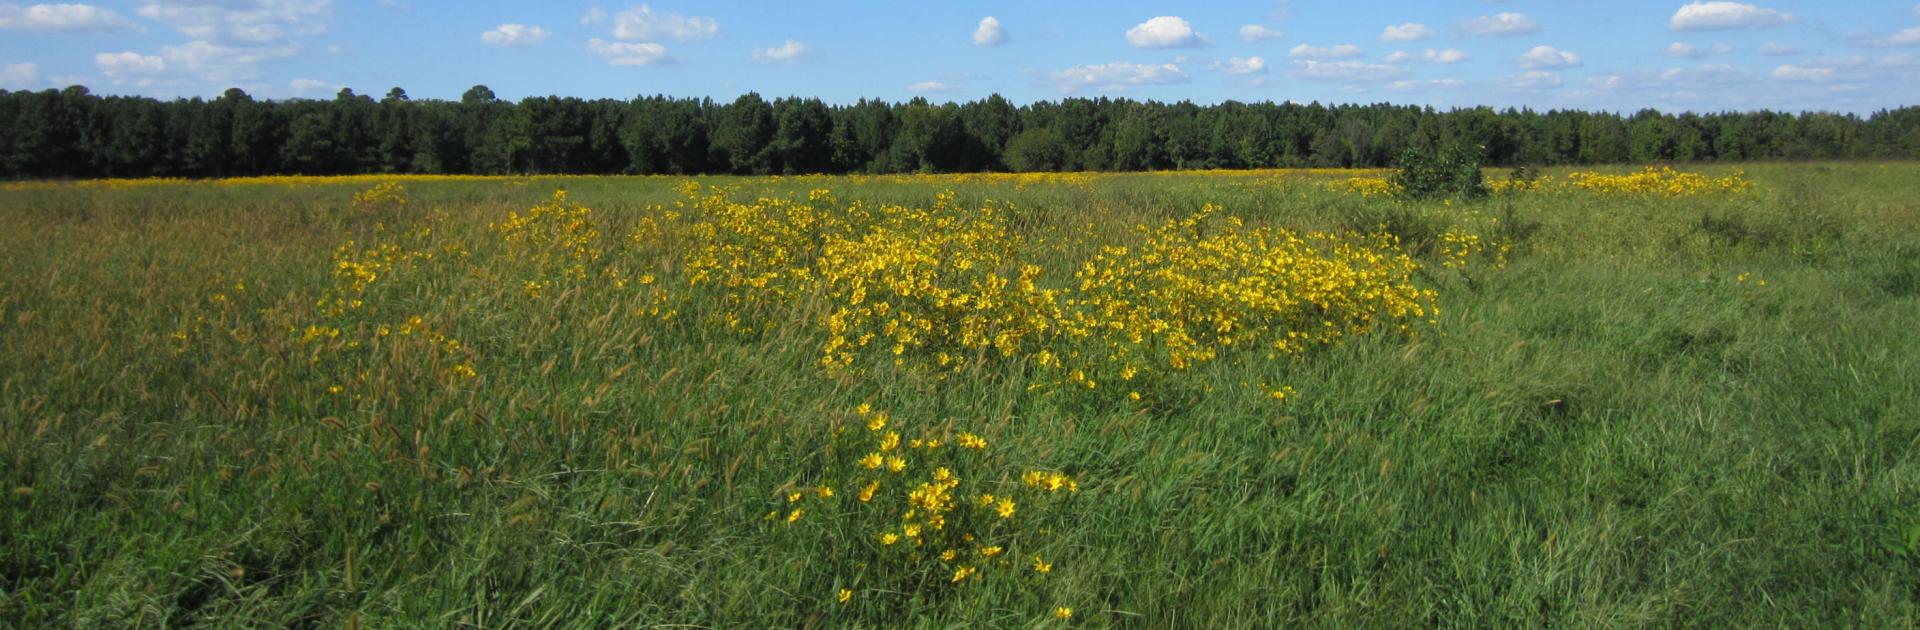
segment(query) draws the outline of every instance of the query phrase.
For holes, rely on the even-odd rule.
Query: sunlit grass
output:
[[[1542,173],[1543,185],[1473,201],[1401,202],[1345,184],[1378,171],[745,178],[295,178],[241,182],[17,183],[0,192],[0,615],[15,625],[570,625],[1379,625],[1912,624],[1920,558],[1919,357],[1920,210],[1905,192],[1920,170],[1900,163],[1703,168],[1698,193],[1670,194],[1683,172],[1595,191],[1568,183],[1652,175]]]

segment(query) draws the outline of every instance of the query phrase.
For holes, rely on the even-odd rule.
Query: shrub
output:
[[[1489,191],[1481,173],[1481,156],[1479,151],[1459,145],[1452,145],[1443,149],[1436,155],[1417,149],[1410,149],[1402,155],[1397,170],[1390,180],[1405,197],[1416,199],[1443,197],[1476,198],[1485,196]]]

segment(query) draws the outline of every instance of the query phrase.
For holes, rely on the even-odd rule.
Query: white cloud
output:
[[[1410,22],[1386,27],[1380,37],[1381,42],[1404,42],[1419,41],[1431,38],[1434,34],[1432,29],[1422,24]]]
[[[0,69],[0,89],[12,89],[17,90],[35,88],[41,83],[40,71],[37,65],[33,63],[22,62],[6,65],[4,69]]]
[[[1340,61],[1324,61],[1312,59],[1294,61],[1292,75],[1298,78],[1312,80],[1359,83],[1384,81],[1394,79],[1404,74],[1406,70],[1398,66],[1354,60]]]
[[[260,75],[259,66],[268,61],[292,56],[296,51],[290,47],[274,48],[240,47],[229,47],[198,40],[177,46],[162,46],[161,53],[169,68],[206,81],[221,82],[255,79]]]
[[[947,93],[955,91],[956,87],[950,84],[938,81],[923,81],[906,86],[908,91],[916,93]]]
[[[1790,64],[1784,64],[1772,70],[1772,76],[1781,79],[1807,81],[1824,81],[1834,77],[1836,70],[1831,67],[1807,67]]]
[[[1450,79],[1436,79],[1423,81],[1405,80],[1394,81],[1389,84],[1389,89],[1400,92],[1416,91],[1425,88],[1451,89],[1465,86],[1462,80]]]
[[[1229,58],[1226,62],[1213,64],[1215,68],[1228,75],[1240,75],[1263,74],[1267,71],[1266,62],[1261,56],[1252,56],[1245,58]]]
[[[1543,90],[1557,88],[1564,84],[1564,80],[1557,73],[1541,70],[1531,70],[1520,74],[1501,77],[1498,81],[1499,85],[1505,88],[1515,90]]]
[[[1396,51],[1386,56],[1385,62],[1397,64],[1415,60],[1441,64],[1452,64],[1465,61],[1469,58],[1466,53],[1457,49],[1447,49],[1439,50],[1430,48],[1418,53],[1413,53],[1405,51]]]
[[[630,43],[610,42],[597,38],[588,40],[587,49],[591,54],[605,59],[612,66],[639,67],[664,66],[676,63],[676,59],[670,55],[663,45],[655,43]]]
[[[1778,26],[1798,21],[1796,16],[1773,9],[1743,3],[1724,1],[1694,2],[1683,6],[1670,18],[1670,29],[1676,31],[1754,29]]]
[[[1325,59],[1355,57],[1360,55],[1364,52],[1357,45],[1344,44],[1327,47],[1318,47],[1305,44],[1300,44],[1289,50],[1289,57],[1296,59]]]
[[[1285,33],[1269,29],[1263,25],[1255,24],[1247,24],[1240,27],[1238,32],[1242,40],[1248,42],[1255,42],[1270,39],[1276,39],[1282,37]]]
[[[1519,57],[1518,61],[1521,67],[1529,69],[1542,69],[1576,67],[1582,65],[1577,54],[1559,50],[1551,46],[1541,45],[1535,47]]]
[[[1911,45],[1920,44],[1920,27],[1905,28],[1887,38],[1886,42],[1895,45]]]
[[[506,23],[486,32],[481,35],[481,40],[487,44],[506,47],[529,47],[545,41],[550,35],[546,29],[538,26],[531,26],[515,23]]]
[[[1732,52],[1733,46],[1723,43],[1716,43],[1704,49],[1682,42],[1674,42],[1665,48],[1665,53],[1669,56],[1677,58],[1691,58],[1725,54]]]
[[[304,96],[316,94],[324,95],[336,93],[345,86],[331,82],[308,78],[296,78],[289,82],[289,88],[294,96]]]
[[[710,17],[689,17],[674,13],[662,14],[655,11],[646,3],[623,11],[614,17],[615,24],[613,33],[616,38],[626,40],[657,41],[668,39],[683,42],[699,41],[709,39],[717,35],[719,31],[718,23]]]
[[[1178,66],[1171,64],[1135,64],[1123,62],[1077,66],[1049,73],[1049,78],[1061,93],[1066,94],[1087,90],[1123,90],[1132,86],[1176,84],[1190,83],[1190,79]]]
[[[117,83],[129,83],[139,85],[150,84],[167,71],[167,63],[160,57],[127,51],[118,53],[100,53],[95,55],[95,66],[110,79]]]
[[[805,44],[796,40],[788,39],[781,46],[766,48],[755,48],[752,52],[753,61],[764,64],[781,63],[793,64],[802,61],[810,55],[811,49]]]
[[[1792,46],[1775,42],[1768,42],[1759,49],[1762,54],[1771,55],[1791,55],[1799,52],[1798,49]]]
[[[1204,37],[1195,30],[1189,22],[1177,16],[1158,16],[1133,27],[1126,31],[1125,36],[1130,45],[1137,48],[1162,48],[1195,47],[1204,44]]]
[[[188,81],[229,84],[260,79],[262,74],[260,66],[267,62],[292,57],[298,50],[292,46],[270,47],[226,46],[202,40],[195,40],[180,45],[162,46],[158,55],[148,55],[130,51],[115,53],[100,53],[95,55],[95,66],[114,83],[143,86]]]
[[[992,16],[987,16],[980,21],[972,37],[975,46],[996,46],[1007,42],[1009,37],[998,19]]]
[[[139,29],[138,26],[111,9],[84,4],[38,4],[27,6],[11,3],[0,3],[0,28],[47,31],[71,31],[102,32]]]
[[[1536,33],[1542,29],[1530,18],[1522,14],[1509,12],[1503,12],[1489,16],[1483,16],[1462,22],[1459,26],[1459,30],[1467,34],[1477,36],[1510,36]]]
[[[197,40],[222,44],[267,44],[283,42],[293,37],[325,33],[331,13],[331,0],[151,0],[138,9],[139,15],[169,24],[181,33]]]
[[[590,8],[581,15],[580,22],[581,25],[586,26],[597,25],[603,23],[608,19],[608,15],[606,11],[600,7],[596,6]]]

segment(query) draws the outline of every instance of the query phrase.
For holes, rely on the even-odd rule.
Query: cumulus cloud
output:
[[[1477,17],[1463,22],[1458,27],[1461,32],[1475,36],[1511,36],[1535,33],[1541,30],[1537,23],[1523,14],[1508,12],[1504,12],[1493,15]]]
[[[168,70],[164,59],[158,56],[140,54],[135,52],[128,51],[117,53],[99,53],[95,55],[95,66],[112,81],[123,84],[150,85]]]
[[[590,8],[581,15],[580,24],[584,26],[598,25],[605,22],[608,18],[607,12],[598,6]]]
[[[1125,36],[1130,45],[1137,48],[1169,48],[1196,47],[1205,43],[1204,37],[1194,29],[1188,21],[1176,16],[1157,16],[1127,30]]]
[[[162,46],[157,56],[128,51],[115,53],[100,53],[95,55],[95,66],[116,84],[148,86],[166,83],[175,84],[191,80],[215,83],[229,83],[259,79],[262,74],[260,66],[267,62],[293,56],[298,50],[292,46],[268,47],[227,46],[197,39],[180,45]]]
[[[937,81],[923,81],[907,86],[907,90],[911,92],[924,94],[933,93],[949,93],[955,91],[956,87],[948,83]]]
[[[1833,78],[1836,73],[1836,69],[1831,67],[1809,67],[1790,64],[1784,64],[1775,68],[1771,75],[1779,79],[1806,81],[1823,81]]]
[[[331,13],[331,0],[154,0],[142,4],[138,10],[139,15],[168,24],[183,34],[198,40],[224,45],[255,45],[279,43],[295,37],[325,33]]]
[[[1887,38],[1886,43],[1894,45],[1913,45],[1920,44],[1920,27],[1914,27],[1901,30]]]
[[[1009,37],[998,19],[992,16],[987,16],[981,20],[973,34],[973,43],[977,46],[996,46],[1007,42]]]
[[[1297,78],[1322,81],[1357,83],[1379,82],[1398,78],[1405,73],[1405,69],[1395,65],[1371,63],[1357,60],[1325,61],[1314,59],[1301,59],[1293,62],[1292,75]]]
[[[1789,55],[1798,53],[1800,51],[1796,47],[1776,42],[1768,42],[1759,48],[1761,54],[1772,55]]]
[[[1270,29],[1262,25],[1256,24],[1247,24],[1240,27],[1238,32],[1242,40],[1248,42],[1255,42],[1270,39],[1276,39],[1282,37],[1284,33]]]
[[[43,31],[96,32],[106,32],[120,30],[136,30],[138,26],[111,9],[85,4],[38,4],[27,6],[11,3],[0,3],[0,28]]]
[[[1134,86],[1190,83],[1191,79],[1175,64],[1137,64],[1122,62],[1104,64],[1082,65],[1052,72],[1048,75],[1051,81],[1062,94],[1091,90],[1123,90]]]
[[[1214,67],[1224,74],[1231,75],[1241,75],[1264,74],[1267,69],[1265,59],[1259,56],[1253,56],[1244,58],[1230,58],[1224,62],[1215,63]]]
[[[177,46],[162,46],[161,53],[169,68],[175,69],[197,78],[215,82],[226,82],[259,78],[259,65],[268,61],[292,56],[296,52],[292,47],[268,48],[223,46],[203,41],[193,41]]]
[[[589,39],[587,46],[588,53],[606,60],[610,65],[628,67],[651,67],[676,64],[676,59],[670,55],[663,45],[655,43],[633,43],[611,42],[597,38]]]
[[[1502,77],[1496,82],[1502,87],[1513,90],[1543,90],[1561,87],[1564,82],[1560,75],[1554,72],[1539,70],[1531,70],[1515,75]]]
[[[1452,64],[1465,61],[1469,58],[1465,52],[1455,49],[1434,49],[1430,48],[1417,53],[1405,51],[1396,51],[1388,55],[1384,60],[1388,63],[1402,63],[1410,61],[1423,61],[1441,64]]]
[[[487,44],[505,47],[529,47],[545,41],[549,36],[549,32],[542,27],[525,25],[516,23],[506,23],[483,33],[480,39]]]
[[[1423,24],[1410,22],[1386,27],[1380,37],[1381,42],[1404,42],[1419,41],[1431,38],[1434,34],[1432,29]]]
[[[1400,92],[1410,92],[1428,88],[1447,89],[1458,88],[1464,86],[1464,82],[1459,79],[1436,79],[1423,81],[1407,80],[1392,81],[1389,85],[1389,89]]]
[[[717,35],[720,29],[716,21],[709,17],[689,17],[674,13],[659,13],[646,4],[627,9],[614,16],[614,36],[619,39],[657,42],[668,39],[683,42],[699,41],[709,39]]]
[[[10,89],[17,90],[35,88],[41,83],[40,68],[34,63],[23,62],[6,65],[4,69],[0,69],[0,89]]]
[[[1562,51],[1551,46],[1541,45],[1535,47],[1519,57],[1518,61],[1521,67],[1531,69],[1542,69],[1576,67],[1582,64],[1576,54],[1570,52]]]
[[[1724,1],[1695,2],[1682,6],[1670,19],[1670,29],[1676,31],[1755,29],[1779,26],[1797,21],[1797,16],[1776,10],[1743,3]]]
[[[1723,43],[1716,44],[1704,49],[1682,42],[1674,42],[1665,48],[1665,53],[1669,56],[1677,58],[1691,58],[1730,53],[1733,49],[1731,46]],[[1767,52],[1763,46],[1762,52]]]
[[[758,63],[769,64],[783,63],[788,64],[797,63],[806,59],[811,54],[811,49],[805,44],[796,40],[788,39],[780,46],[764,48],[755,48],[752,52],[752,60]]]
[[[332,82],[308,78],[296,78],[289,82],[289,89],[296,96],[305,96],[315,94],[323,94],[337,93],[343,86]]]
[[[1288,56],[1294,59],[1328,59],[1352,57],[1361,55],[1363,51],[1357,45],[1344,44],[1327,47],[1320,47],[1303,44],[1291,48]]]

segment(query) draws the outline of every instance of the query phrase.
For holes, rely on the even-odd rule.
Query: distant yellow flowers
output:
[[[1737,193],[1749,190],[1753,184],[1739,171],[1717,178],[1697,173],[1675,171],[1672,167],[1649,167],[1631,174],[1615,175],[1593,172],[1574,172],[1567,177],[1572,188],[1606,194],[1616,194],[1683,196],[1716,193]]]

